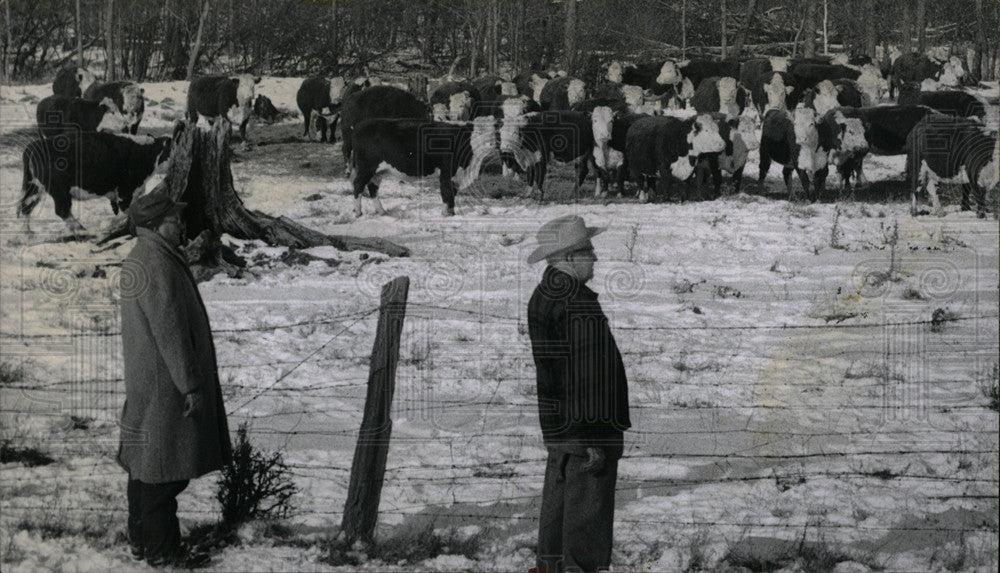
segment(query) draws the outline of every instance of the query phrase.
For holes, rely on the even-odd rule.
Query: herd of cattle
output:
[[[898,56],[884,69],[867,60],[759,58],[742,62],[701,59],[633,64],[610,62],[604,78],[594,86],[560,72],[527,72],[510,79],[487,75],[470,81],[444,81],[424,94],[367,79],[306,78],[295,96],[304,121],[304,137],[333,142],[339,123],[345,164],[353,186],[355,215],[361,216],[361,197],[367,189],[379,212],[384,212],[377,195],[381,178],[392,170],[411,176],[439,175],[444,214],[454,214],[455,193],[474,182],[486,158],[500,158],[505,174],[523,176],[532,192],[542,197],[549,161],[576,164],[575,195],[592,167],[596,175],[595,194],[624,193],[629,179],[642,202],[653,196],[686,200],[693,181],[701,196],[719,197],[723,172],[729,173],[738,192],[749,151],[759,150],[759,186],[773,163],[780,163],[788,197],[797,197],[791,175],[798,173],[804,194],[814,200],[822,196],[831,166],[845,189],[865,182],[863,163],[867,154],[905,155],[914,213],[917,192],[926,189],[936,210],[941,210],[935,186],[941,181],[962,185],[962,208],[985,212],[985,192],[998,185],[996,126],[985,122],[992,105],[960,89],[966,73],[957,57],[940,63],[916,53]],[[61,70],[53,84],[53,94],[37,104],[38,137],[23,153],[24,179],[18,214],[27,218],[46,190],[54,199],[56,213],[74,233],[83,229],[71,214],[70,187],[112,196],[112,209],[127,208],[134,191],[170,156],[170,137],[137,136],[144,109],[144,90],[132,82],[97,83],[85,69]],[[275,113],[269,98],[254,93],[260,78],[245,75],[194,78],[188,88],[187,115],[191,122],[227,117],[247,142],[246,127],[251,116]],[[701,190],[709,174],[713,178],[711,191]]]

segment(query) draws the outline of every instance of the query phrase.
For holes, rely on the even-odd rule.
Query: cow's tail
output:
[[[18,217],[24,216],[28,216],[41,199],[40,194],[41,190],[35,180],[36,178],[34,172],[42,168],[44,157],[40,156],[42,151],[39,146],[32,143],[27,146],[23,154],[23,164],[22,193],[21,197],[17,203],[16,211]]]

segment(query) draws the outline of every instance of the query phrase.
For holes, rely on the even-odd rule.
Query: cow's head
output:
[[[521,98],[511,98],[504,101],[502,105],[503,115],[503,121],[500,130],[500,149],[502,153],[512,153],[521,147],[520,140],[520,131],[527,121],[524,119],[526,102]]]
[[[447,121],[449,113],[449,105],[442,103],[436,103],[432,105],[432,120],[439,122]]]
[[[931,78],[925,78],[919,85],[919,91],[926,92],[930,92],[937,91],[941,88],[939,82]]]
[[[532,74],[529,82],[529,86],[532,91],[532,99],[539,103],[541,102],[541,92],[549,80],[548,78],[544,78],[536,74]]]
[[[585,89],[585,81],[573,77],[570,81],[567,87],[567,93],[568,101],[571,106],[575,105],[585,100],[586,96]]]
[[[739,114],[739,110],[736,102],[737,90],[737,83],[735,78],[729,77],[722,77],[718,82],[717,87],[720,105],[720,111],[728,115],[734,116]]]
[[[764,84],[763,89],[767,99],[767,103],[765,107],[765,112],[772,109],[783,110],[787,110],[786,98],[791,93],[794,88],[790,86],[786,86],[783,77],[778,73],[773,73],[768,83]]]
[[[75,78],[80,88],[82,94],[96,81],[95,75],[85,68],[78,67],[75,74]]]
[[[759,116],[756,111],[752,106],[748,106],[746,110],[755,110],[751,113],[744,113],[734,120],[731,119],[730,122],[735,121],[735,127],[731,122],[731,137],[735,142],[738,138],[748,150],[755,150],[759,148],[759,140],[756,134],[756,130],[759,126]]]
[[[681,100],[688,101],[694,97],[696,89],[692,81],[688,78],[683,78],[678,95]]]
[[[861,74],[856,81],[859,89],[867,100],[864,105],[872,105],[885,98],[888,92],[889,85],[882,75],[881,71],[875,66],[871,64],[866,64],[861,67]]]
[[[96,128],[100,131],[102,130],[114,132],[120,132],[126,130],[128,124],[126,118],[121,112],[118,107],[110,97],[105,97],[98,104],[100,109],[103,113],[101,120]]]
[[[847,66],[849,63],[849,55],[845,53],[840,53],[832,57],[830,62],[832,65],[836,65]]]
[[[122,94],[123,101],[122,110],[128,127],[136,125],[140,122],[144,113],[144,89],[134,84],[123,87]]]
[[[865,134],[865,126],[861,119],[855,118],[846,118],[841,111],[835,111],[833,117],[833,121],[835,128],[834,136],[835,140],[833,149],[830,150],[830,162],[839,165],[850,158],[859,156],[867,152],[869,147]]]
[[[515,83],[511,81],[501,81],[499,84],[501,88],[501,96],[506,97],[517,97],[518,93],[517,88]]]
[[[832,81],[828,80],[823,80],[816,85],[804,99],[811,100],[811,105],[818,116],[822,116],[827,112],[839,106],[837,99],[839,91]]]
[[[595,141],[599,146],[610,142],[614,114],[612,108],[605,106],[598,106],[591,112],[591,121],[593,133]]]
[[[943,64],[939,79],[940,84],[950,87],[960,87],[962,78],[966,75],[961,59],[956,56],[952,56]]]
[[[616,84],[621,84],[623,81],[623,64],[619,61],[612,61],[608,68],[606,77],[609,82]]]
[[[794,111],[792,115],[794,127],[795,141],[799,148],[799,153],[796,163],[796,168],[812,173],[826,166],[828,160],[827,153],[820,148],[819,141],[819,133],[816,123],[817,116],[813,108],[800,104]]]
[[[250,74],[241,74],[237,76],[230,77],[230,81],[236,86],[236,101],[232,108],[227,113],[228,118],[236,125],[242,125],[252,116],[252,107],[255,93],[255,85],[261,81],[261,77],[255,77]]]
[[[769,60],[771,66],[771,70],[775,72],[787,72],[788,68],[789,58],[787,57],[771,56]]]
[[[329,96],[331,104],[337,104],[341,102],[346,88],[346,80],[341,77],[335,77],[329,80]]]
[[[687,135],[690,156],[697,156],[704,153],[717,153],[725,151],[726,147],[726,143],[720,133],[719,126],[714,117],[709,114],[701,114],[694,119],[691,129]]]
[[[655,81],[661,85],[667,85],[680,83],[682,81],[682,77],[676,63],[671,60],[667,60],[662,65],[659,73]]]
[[[478,176],[484,160],[497,151],[496,134],[496,122],[492,116],[482,116],[474,119],[472,123],[470,139],[471,155],[462,158],[463,172],[458,182],[459,191],[463,191],[471,185]]]
[[[626,104],[630,107],[636,107],[643,104],[644,98],[643,88],[641,86],[629,85],[624,85],[622,88],[622,92],[624,96]]]
[[[472,100],[468,91],[463,91],[452,94],[449,99],[448,110],[448,118],[454,121],[467,121],[471,115]]]

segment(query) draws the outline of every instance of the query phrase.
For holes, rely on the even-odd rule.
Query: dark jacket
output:
[[[527,311],[529,331],[536,368],[540,423],[546,447],[558,447],[583,455],[586,447],[604,446],[607,454],[617,458],[621,455],[624,431],[630,427],[627,381],[621,356],[596,293],[573,277],[549,265],[529,302]]]
[[[219,380],[213,339],[206,311],[193,277],[180,252],[154,231],[139,227],[136,245],[123,263],[121,309],[126,402],[123,409],[118,460],[134,479],[151,484],[189,480],[219,469],[231,460],[231,444]],[[183,417],[185,394],[195,390],[202,392],[204,410],[192,417]]]

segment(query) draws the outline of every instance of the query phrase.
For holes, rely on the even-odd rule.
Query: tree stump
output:
[[[302,226],[286,217],[273,217],[260,212],[247,209],[235,191],[230,164],[231,154],[230,147],[231,123],[220,117],[210,131],[201,130],[181,120],[175,126],[171,153],[164,178],[154,191],[168,193],[175,199],[187,204],[183,212],[186,228],[185,239],[192,240],[183,248],[195,274],[201,281],[219,272],[238,274],[246,262],[219,240],[223,233],[245,240],[260,240],[271,246],[281,246],[302,249],[318,246],[332,246],[343,251],[362,250],[379,252],[394,256],[409,256],[409,249],[382,239],[324,234]],[[130,233],[127,215],[119,215],[96,244],[101,244]]]

